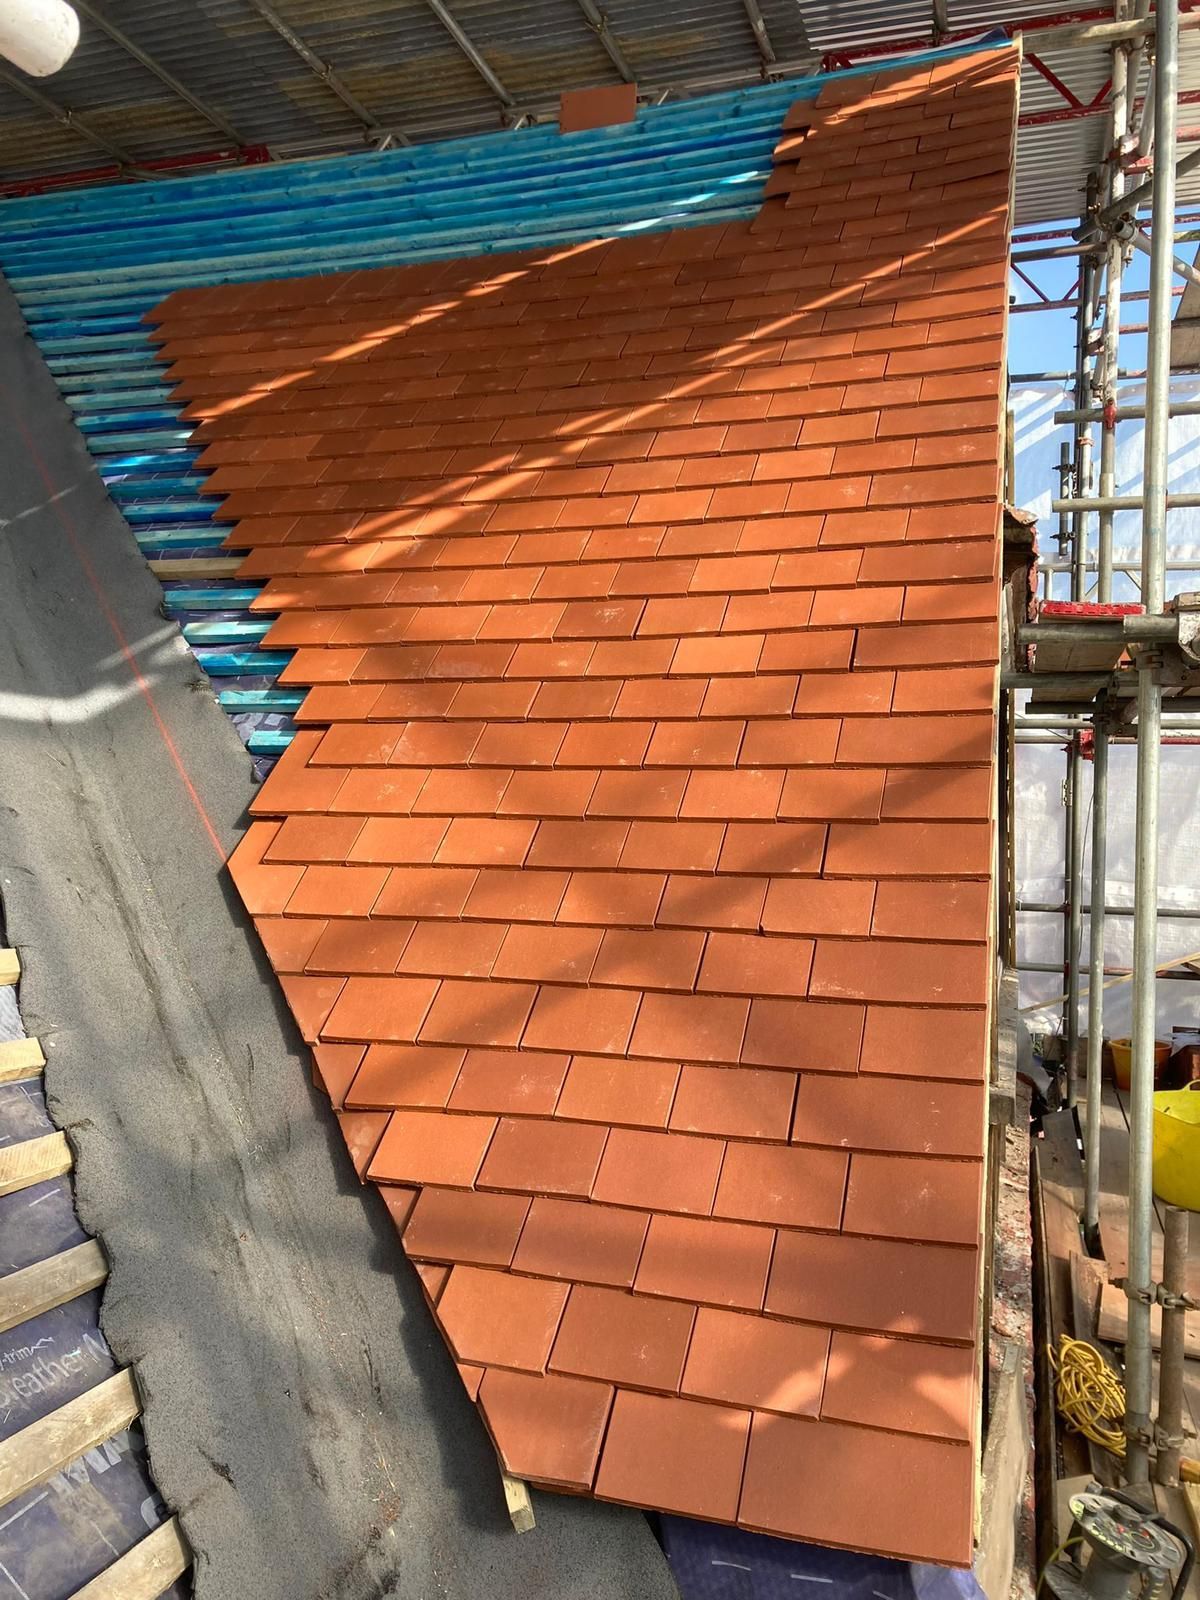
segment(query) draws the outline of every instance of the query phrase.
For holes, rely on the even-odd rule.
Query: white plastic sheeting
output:
[[[1017,750],[1015,824],[1017,901],[1058,904],[1065,899],[1064,753],[1048,745],[1020,745]],[[1165,746],[1162,753],[1160,857],[1160,906],[1200,912],[1200,745]],[[1039,516],[1039,542],[1043,558],[1055,558],[1057,520],[1049,502],[1057,492],[1060,442],[1070,438],[1070,428],[1053,424],[1053,413],[1074,403],[1061,384],[1017,385],[1012,400],[1017,426],[1017,500]],[[1114,746],[1110,752],[1106,904],[1133,906],[1135,746]],[[1200,588],[1200,509],[1181,509],[1169,513],[1170,560],[1196,560],[1196,569],[1167,573],[1167,594]],[[1177,492],[1200,492],[1200,415],[1171,419],[1171,489]],[[1064,919],[1058,914],[1028,913],[1018,916],[1018,960],[1061,964]],[[1200,1025],[1200,982],[1162,979],[1158,986],[1159,1035],[1168,1037],[1172,1025]],[[1117,493],[1136,494],[1141,486],[1143,427],[1139,420],[1118,426]],[[1047,1000],[1046,1009],[1029,1017],[1034,1027],[1057,1027],[1062,1011],[1056,1000],[1065,986],[1059,974],[1021,973],[1022,1006]],[[1159,919],[1159,962],[1200,949],[1200,917]],[[1104,954],[1109,967],[1132,964],[1132,917],[1108,917]],[[1114,561],[1139,562],[1140,522],[1137,512],[1123,512],[1114,519]],[[1105,992],[1105,1032],[1109,1037],[1129,1034],[1131,988],[1126,982]],[[1091,764],[1085,762],[1083,802],[1087,810],[1084,904],[1090,875]],[[1175,379],[1173,393],[1177,399],[1200,399],[1200,377]],[[1114,599],[1137,600],[1136,581],[1114,576]],[[1144,392],[1133,385],[1121,389],[1123,404],[1141,405]],[[1055,578],[1053,596],[1067,599],[1069,579],[1065,573]],[[1086,1032],[1086,999],[1081,1007],[1080,1032]],[[1085,918],[1083,955],[1087,960],[1087,927]]]

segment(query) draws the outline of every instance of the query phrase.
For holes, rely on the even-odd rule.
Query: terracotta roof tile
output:
[[[386,1113],[369,1111],[338,1112],[338,1122],[352,1162],[360,1179],[365,1181],[372,1158],[387,1124],[388,1118]]]
[[[506,1268],[511,1263],[530,1203],[527,1197],[423,1187],[404,1232],[405,1249],[413,1256],[420,1259]]]
[[[255,928],[275,971],[280,974],[304,972],[314,947],[328,925],[323,919],[315,919],[271,916],[255,918]]]
[[[975,1402],[974,1353],[970,1348],[932,1344],[928,1342],[881,1338],[834,1331],[820,1410],[824,1418],[966,1442],[971,1438],[973,1406]]]
[[[982,1175],[980,1163],[857,1153],[851,1160],[844,1221],[845,1230],[880,1236],[976,1245],[980,1229],[979,1210]]]
[[[602,1126],[564,1121],[536,1121],[523,1118],[502,1118],[477,1179],[480,1187],[518,1190],[538,1194],[587,1196],[592,1190],[609,1131]]]
[[[703,1306],[698,1309],[681,1387],[682,1394],[729,1404],[796,1415],[815,1416],[820,1412],[830,1346],[829,1330]]]
[[[437,1304],[438,1320],[458,1360],[489,1367],[505,1367],[530,1372],[543,1372],[569,1293],[564,1284],[469,1266],[455,1266]]]
[[[590,1489],[615,1390],[609,1385],[554,1374],[536,1375],[493,1367],[484,1370],[478,1392],[482,1413],[495,1441],[506,1472],[521,1479],[579,1490]]]
[[[695,1306],[604,1287],[577,1285],[572,1290],[550,1361],[552,1370],[604,1379],[622,1385],[674,1392],[679,1385],[695,1315]]]
[[[415,1262],[414,1267],[423,1291],[431,1308],[436,1306],[451,1272],[447,1265],[423,1262]],[[464,1369],[457,1362],[460,1372]]]
[[[654,1502],[664,1509],[716,1521],[736,1521],[751,1412],[682,1399],[637,1393],[621,1389],[617,1393],[595,1487],[598,1496],[637,1505]]]
[[[628,1130],[617,1127],[611,1131],[592,1196],[597,1200],[649,1209],[710,1215],[725,1146],[719,1140],[656,1132]]]
[[[766,1309],[774,1314],[830,1325],[965,1341],[973,1337],[977,1258],[973,1251],[948,1247],[782,1230],[779,1235],[766,1297]]]
[[[322,931],[309,954],[305,966],[310,973],[326,972],[353,975],[390,975],[394,972],[415,927],[411,921],[377,918],[336,917],[321,925]],[[307,925],[301,920],[289,918],[303,927]]]
[[[318,1044],[313,1047],[314,1069],[314,1082],[327,1093],[334,1108],[338,1110],[365,1054],[365,1047],[361,1045],[328,1045]]]
[[[973,1516],[969,1451],[962,1445],[834,1423],[785,1418],[759,1413],[755,1415],[738,1518],[746,1526],[783,1532],[795,1538],[865,1547],[910,1556],[919,1548],[929,1560],[964,1564],[971,1562]],[[865,1526],[856,1503],[863,1494],[872,1497],[870,1524]],[[921,1516],[914,1521],[911,1486],[920,1484]]]
[[[293,655],[280,681],[309,689],[292,742],[250,807],[255,819],[229,865],[342,1122],[355,1167],[378,1181],[507,1469],[550,1486],[920,1560],[969,1561],[976,1424],[973,1391],[988,1010],[999,572],[1000,395],[1015,58],[999,51],[831,80],[789,116],[757,219],[479,263],[469,260],[189,292],[158,308],[164,361],[199,435],[244,576],[267,580],[250,608]]]
[[[422,1042],[493,1046],[515,1046],[520,1040],[538,992],[533,985],[500,982],[484,983],[446,978],[440,985],[420,1031]]]
[[[403,1182],[413,1184],[439,1184],[468,1187],[473,1183],[495,1128],[495,1119],[488,1117],[444,1117],[433,1111],[401,1110],[391,1115],[372,1164],[370,1175],[382,1182]]]
[[[460,1072],[465,1051],[376,1042],[370,1046],[345,1094],[347,1107],[398,1108],[428,1108],[445,1106]],[[347,1048],[330,1046],[322,1048]]]
[[[521,1050],[515,1051],[480,1049],[468,1050],[447,1102],[450,1110],[489,1112],[506,1115],[548,1116],[554,1112],[567,1071],[569,1058],[565,1055]]]
[[[652,1217],[634,1285],[636,1292],[751,1310],[761,1309],[775,1236],[773,1229],[751,1227],[738,1223],[677,1216],[657,1215]]]
[[[579,1120],[593,1120],[616,1125],[642,1126],[662,1129],[667,1125],[680,1072],[679,1064],[665,1061],[633,1060],[622,1057],[593,1057],[578,1055],[572,1058],[556,1109],[558,1115]]]
[[[869,1151],[980,1157],[984,1122],[984,1098],[979,1086],[932,1081],[919,1077],[872,1077],[863,1072],[853,1078],[805,1074],[798,1092],[792,1134],[793,1141]],[[909,1062],[911,1072],[918,1070],[920,1062]]]

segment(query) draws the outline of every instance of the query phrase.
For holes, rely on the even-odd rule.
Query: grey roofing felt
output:
[[[235,843],[252,790],[248,756],[172,625],[161,619],[161,591],[104,490],[5,289],[0,287],[0,884],[7,935],[23,956],[21,1004],[26,1026],[44,1041],[50,1109],[75,1146],[80,1219],[102,1238],[112,1264],[102,1323],[119,1360],[136,1364],[153,1470],[196,1548],[199,1600],[434,1600],[669,1600],[676,1590],[646,1521],[639,1513],[556,1496],[535,1496],[539,1528],[517,1537],[506,1520],[495,1457],[426,1310],[378,1195],[360,1188],[325,1100],[310,1087],[307,1057],[217,853]]]

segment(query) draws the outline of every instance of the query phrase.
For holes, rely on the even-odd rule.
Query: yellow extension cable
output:
[[[1125,1392],[1120,1379],[1097,1349],[1087,1342],[1074,1339],[1063,1332],[1056,1352],[1052,1345],[1047,1350],[1055,1375],[1055,1396],[1058,1409],[1075,1431],[1119,1457],[1124,1457],[1126,1443],[1123,1428]]]
[[[1088,1342],[1075,1339],[1063,1333],[1056,1351],[1052,1345],[1047,1347],[1055,1378],[1055,1396],[1057,1407],[1073,1430],[1121,1459],[1125,1456],[1126,1442],[1123,1427],[1126,1398],[1123,1383],[1100,1351]],[[1179,1477],[1185,1483],[1200,1483],[1200,1462],[1185,1457],[1180,1462]]]

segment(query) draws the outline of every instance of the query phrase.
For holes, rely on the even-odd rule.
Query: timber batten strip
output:
[[[44,1482],[92,1448],[112,1438],[134,1421],[141,1411],[132,1371],[125,1368],[89,1391],[33,1423],[0,1445],[0,1505],[5,1505]]]
[[[77,1246],[0,1278],[0,1332],[4,1332],[32,1318],[57,1307],[104,1283],[109,1272],[102,1248],[96,1240],[89,1240]]]
[[[39,1075],[45,1064],[45,1057],[38,1038],[23,1038],[0,1043],[0,1083],[15,1081]]]
[[[66,1173],[71,1170],[74,1161],[65,1135],[61,1132],[54,1132],[46,1135],[24,1141],[0,1151],[0,1197]]]
[[[172,1516],[131,1549],[110,1567],[72,1595],[70,1600],[156,1600],[191,1564],[191,1553],[177,1518]]]

